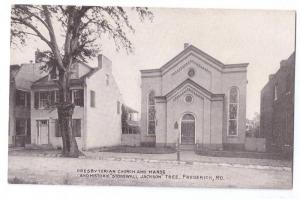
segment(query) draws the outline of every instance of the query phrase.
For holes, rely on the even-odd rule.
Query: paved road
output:
[[[253,188],[290,188],[292,185],[292,175],[291,171],[269,169],[239,168],[225,166],[215,165],[178,164],[170,163],[136,161],[132,162],[90,159],[54,158],[47,157],[13,156],[9,156],[8,161],[8,179],[17,178],[28,183],[49,184],[75,184],[98,185],[116,185],[163,186],[210,187],[230,187]]]

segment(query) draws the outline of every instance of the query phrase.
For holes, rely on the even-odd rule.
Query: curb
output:
[[[189,165],[208,166],[214,166],[227,167],[242,168],[251,169],[268,170],[287,171],[291,171],[291,167],[281,166],[272,166],[252,165],[239,164],[223,163],[215,163],[205,162],[191,161],[187,161],[167,160],[157,160],[153,159],[133,158],[120,158],[108,157],[106,158],[101,156],[97,157],[90,156],[86,156],[83,158],[90,159],[94,159],[112,161],[117,161],[132,162],[136,162],[155,163],[163,163],[172,164]]]

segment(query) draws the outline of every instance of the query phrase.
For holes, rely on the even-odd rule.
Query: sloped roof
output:
[[[195,52],[195,53],[200,55],[208,60],[213,63],[217,65],[221,69],[226,68],[243,67],[247,67],[248,63],[229,64],[225,64],[208,54],[198,48],[193,45],[190,45],[187,47],[174,57],[158,69],[148,69],[142,70],[140,71],[145,73],[150,72],[161,72],[166,70],[174,63],[185,55],[189,53],[190,52]]]
[[[31,88],[37,88],[46,87],[44,88],[53,87],[58,87],[59,85],[59,84],[58,80],[48,80],[48,75],[47,75],[43,77],[38,80],[32,84]],[[84,78],[80,78],[78,79],[70,79],[70,85],[73,86],[82,86],[84,82]]]
[[[45,76],[46,73],[40,69],[41,64],[33,63],[29,63],[31,64],[22,64],[19,69],[15,76],[15,84],[18,89],[30,90],[31,86],[33,83],[34,82],[44,76]],[[11,66],[15,69],[18,67],[16,66]]]
[[[90,77],[92,75],[97,71],[99,70],[99,67],[94,68],[79,60],[76,60],[76,63],[80,63],[79,67],[80,66],[83,66],[89,69],[89,71],[88,72],[77,79],[70,79],[70,85],[73,86],[82,86],[86,77]],[[38,88],[45,87],[59,87],[58,80],[49,80],[48,78],[48,74],[43,77],[39,79],[32,84],[32,88],[35,88],[40,87]]]

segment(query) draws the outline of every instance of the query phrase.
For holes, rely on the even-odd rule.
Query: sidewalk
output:
[[[102,152],[88,151],[84,151],[85,156],[81,156],[80,159],[93,159],[114,161],[137,162],[162,163],[178,164],[199,165],[209,165],[231,167],[244,168],[267,169],[280,170],[291,171],[292,165],[292,161],[283,160],[261,159],[243,158],[221,157],[214,157],[198,155],[191,151],[180,151],[180,161],[177,161],[177,153],[167,154],[150,154],[128,153]],[[9,150],[9,156],[22,156],[45,157],[61,157],[61,150],[25,150],[20,149],[16,150]]]
[[[180,151],[180,161],[178,162],[176,153],[170,154],[149,154],[127,153],[123,153],[101,152],[92,152],[86,151],[88,152],[84,152],[87,158],[92,158],[104,160],[134,161],[155,162],[173,163],[186,164],[211,165],[241,167],[246,168],[244,167],[252,168],[265,169],[286,170],[290,171],[292,166],[292,162],[284,160],[260,159],[242,158],[220,157],[213,157],[197,155],[192,151]]]

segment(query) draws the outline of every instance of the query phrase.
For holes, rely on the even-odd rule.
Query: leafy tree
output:
[[[49,70],[58,69],[59,95],[60,102],[56,106],[58,113],[59,128],[62,134],[63,146],[63,155],[70,157],[79,157],[79,152],[78,147],[74,136],[72,132],[72,127],[71,123],[74,106],[71,101],[70,91],[70,67],[78,60],[85,62],[89,59],[97,55],[101,47],[100,42],[102,37],[106,35],[114,41],[116,50],[125,49],[129,54],[133,49],[133,45],[128,36],[128,32],[134,32],[134,28],[131,24],[129,18],[129,12],[137,13],[141,22],[145,19],[152,20],[153,16],[152,12],[147,8],[136,7],[132,8],[114,7],[86,6],[68,6],[56,5],[52,6],[46,5],[13,5],[11,11],[11,45],[26,45],[28,37],[36,37],[45,43],[49,49],[45,51],[40,51],[38,56],[46,63],[44,69]],[[62,39],[64,42],[57,42]]]

